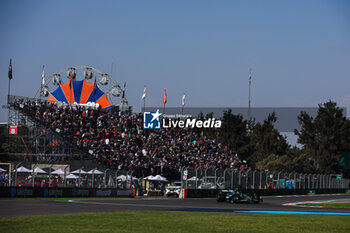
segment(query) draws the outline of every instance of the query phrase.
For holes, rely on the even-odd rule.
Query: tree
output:
[[[278,120],[274,113],[268,115],[268,117],[262,124],[258,123],[254,126],[252,130],[250,144],[253,150],[253,152],[249,158],[249,161],[255,163],[263,160],[271,154],[274,154],[280,156],[285,155],[290,146],[287,142],[285,137],[281,135],[278,131],[274,126],[274,123]]]
[[[295,129],[295,134],[299,136],[298,141],[302,145],[309,155],[309,157],[315,159],[318,172],[325,173],[340,173],[340,152],[350,151],[350,122],[343,114],[343,110],[337,106],[335,102],[330,101],[320,105],[315,119],[314,119],[303,111],[298,117],[298,121],[301,126],[300,132]]]
[[[222,119],[222,127],[218,131],[217,135],[219,142],[223,143],[223,144],[228,146],[231,150],[239,155],[241,159],[246,159],[249,155],[251,151],[249,145],[250,138],[248,134],[247,125],[247,121],[243,119],[242,115],[233,115],[231,109],[230,109],[226,111],[225,110]]]
[[[261,169],[268,169],[269,171],[280,172],[278,171],[286,172],[290,172],[293,170],[294,166],[293,160],[286,155],[280,156],[281,155],[271,154],[262,160],[257,162],[256,164],[256,168]]]

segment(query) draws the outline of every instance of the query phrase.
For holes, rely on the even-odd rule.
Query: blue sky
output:
[[[186,105],[193,107],[207,106],[214,107],[246,107],[248,102],[248,71],[251,66],[253,70],[252,107],[313,107],[330,99],[337,101],[341,106],[350,107],[350,1],[202,1],[32,1],[2,0],[0,4],[0,72],[0,105],[6,104],[9,58],[13,59],[13,79],[11,83],[12,94],[33,97],[40,84],[42,65],[45,65],[47,75],[72,65],[89,65],[109,73],[114,61],[113,77],[120,83],[127,82],[127,99],[137,112],[142,106],[140,99],[144,85],[148,87],[147,106],[160,106],[164,89],[168,91],[168,106],[180,106],[182,93],[186,93]],[[0,121],[7,121],[7,111],[0,110]]]

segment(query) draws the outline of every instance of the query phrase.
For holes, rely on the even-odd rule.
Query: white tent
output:
[[[34,173],[48,173],[46,172],[40,168],[38,167],[37,166],[34,170]],[[33,172],[33,168],[32,170],[29,171],[32,172]]]
[[[186,181],[197,181],[195,180],[199,181],[201,179],[194,177],[196,176],[194,176],[190,178]]]
[[[66,175],[66,179],[76,179],[81,178],[79,176],[72,174],[71,174],[67,176]]]
[[[164,177],[159,175],[156,175],[155,178],[156,181],[168,182],[167,178]]]
[[[65,173],[63,169],[60,169],[56,170],[50,174],[54,174],[63,175]],[[67,174],[68,174],[67,170],[66,173]]]
[[[18,168],[17,171],[18,172],[24,172],[29,173],[32,171],[28,169],[23,166],[22,166]],[[16,170],[13,171],[16,172]]]
[[[130,176],[128,175],[129,176],[121,175],[117,177],[117,180],[126,181],[127,179],[130,180]],[[132,178],[131,176],[132,180],[139,180],[137,178],[133,177]]]
[[[153,176],[151,175],[144,178],[144,179],[152,181],[156,181],[167,182],[168,180],[166,178],[159,175]]]
[[[146,177],[143,179],[148,180],[154,180],[154,176],[152,175]]]
[[[1,168],[0,167],[0,172],[6,172],[6,170]]]
[[[87,172],[82,169],[77,169],[77,170],[70,172],[73,174],[87,174]]]
[[[105,173],[103,172],[102,172],[96,169],[93,169],[87,172],[89,174],[100,175]]]

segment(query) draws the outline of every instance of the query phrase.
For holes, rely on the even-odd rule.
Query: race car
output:
[[[173,182],[173,183],[166,187],[165,189],[165,193],[167,197],[174,196],[178,197],[180,196],[181,188],[181,182]]]
[[[237,203],[248,203],[257,204],[263,201],[259,194],[255,192],[248,193],[244,193],[237,189],[233,190],[220,190],[217,196],[217,202],[222,202],[226,201],[232,203],[232,204]]]

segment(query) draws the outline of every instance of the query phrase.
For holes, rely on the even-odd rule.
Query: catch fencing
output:
[[[310,174],[298,173],[276,172],[272,172],[256,170],[221,169],[219,168],[194,168],[186,167],[181,169],[181,177],[182,187],[188,189],[232,189],[236,188],[247,189],[311,189],[349,189],[350,181],[349,179],[343,179],[341,175],[329,174]]]

